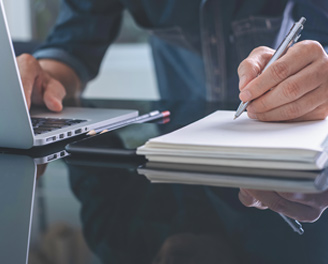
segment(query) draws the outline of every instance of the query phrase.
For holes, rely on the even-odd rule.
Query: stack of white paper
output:
[[[233,121],[234,111],[218,111],[200,120],[171,133],[151,139],[143,146],[137,149],[137,154],[144,155],[151,161],[175,163],[244,167],[278,169],[307,170],[316,170],[324,168],[328,160],[328,156],[325,150],[328,145],[328,120],[304,122],[262,122],[249,119],[246,114]]]

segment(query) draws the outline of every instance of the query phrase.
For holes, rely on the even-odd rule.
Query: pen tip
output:
[[[238,116],[234,116],[233,120],[235,120],[237,117]]]

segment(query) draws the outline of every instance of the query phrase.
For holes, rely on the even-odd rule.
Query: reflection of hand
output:
[[[205,264],[230,263],[228,264],[241,263],[236,259],[238,258],[234,253],[234,249],[224,235],[212,234],[211,235],[199,233],[195,234],[191,233],[179,233],[181,234],[176,234],[167,238],[164,242],[152,263],[153,264],[185,264],[183,263],[193,264],[200,263]]]
[[[328,114],[328,57],[322,46],[318,42],[312,41],[303,41],[296,44],[288,50],[286,54],[273,63],[267,70],[260,74],[272,56],[274,51],[266,47],[260,47],[253,50],[249,56],[240,64],[238,72],[240,79],[239,87],[241,91],[240,98],[243,102],[252,101],[247,110],[250,118],[257,119],[264,121],[305,120],[324,119]]]
[[[315,222],[321,215],[328,206],[328,191],[320,193],[311,194],[293,193],[288,193],[269,191],[265,191],[245,189],[240,189],[239,196],[240,201],[247,207],[255,207],[259,209],[271,209],[271,210],[285,215],[302,222]]]
[[[39,164],[41,165],[37,165],[37,178],[38,180],[40,176],[41,177],[45,172],[47,165],[48,164]]]

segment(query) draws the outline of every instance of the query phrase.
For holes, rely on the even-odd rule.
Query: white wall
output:
[[[98,77],[89,83],[83,95],[84,98],[122,99],[149,100],[155,100],[159,99],[159,94],[157,89],[157,85],[151,51],[149,45],[145,43],[146,44],[124,44],[118,45],[116,44],[110,47],[103,61]]]
[[[30,40],[32,36],[32,32],[30,14],[30,0],[2,0],[4,4],[8,22],[12,38],[16,40]]]

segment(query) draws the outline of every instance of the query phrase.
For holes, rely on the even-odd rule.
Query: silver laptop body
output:
[[[0,168],[2,172],[0,179],[0,232],[1,236],[0,241],[0,257],[2,263],[28,263],[28,259],[30,240],[32,221],[32,215],[34,204],[35,191],[37,168],[36,164],[31,157],[25,156],[4,154],[0,154]]]
[[[0,147],[26,149],[36,146],[40,146],[48,144],[84,133],[96,128],[122,121],[134,117],[138,115],[138,111],[134,110],[77,108],[64,108],[63,112],[57,113],[49,112],[44,110],[40,111],[31,112],[32,117],[45,118],[57,118],[62,119],[85,120],[83,122],[40,134],[34,134],[31,119],[26,102],[18,68],[5,14],[2,0],[0,0]]]

